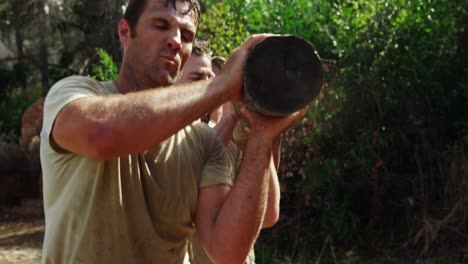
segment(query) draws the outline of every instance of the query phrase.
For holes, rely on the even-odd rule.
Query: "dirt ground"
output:
[[[44,235],[44,220],[41,200],[34,200],[23,203],[20,207],[10,208],[0,207],[0,264],[35,264],[40,263],[41,255],[41,251]],[[415,260],[409,252],[394,254],[390,254],[385,257],[378,257],[374,259],[366,261],[363,263],[382,264],[412,264],[416,263],[421,264],[468,264],[468,245],[465,245],[465,249],[460,251],[454,248],[453,252],[440,252],[428,259],[422,260]],[[361,261],[346,261],[342,263],[361,263]],[[458,243],[456,248],[463,248]]]
[[[32,205],[13,208],[0,208],[0,264],[33,264],[40,263],[42,245],[44,234],[44,220],[42,210],[42,204],[39,205],[37,201],[34,201]]]

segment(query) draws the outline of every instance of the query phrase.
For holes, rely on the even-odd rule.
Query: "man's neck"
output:
[[[122,68],[121,68],[117,77],[114,81],[114,83],[117,87],[120,93],[124,94],[132,92],[140,91],[145,89],[152,88],[150,87],[145,86],[143,81],[139,79],[137,75],[133,73],[133,71],[124,64],[122,64]]]
[[[121,94],[124,94],[137,91],[142,89],[138,83],[134,78],[128,78],[128,74],[125,74],[125,71],[122,70],[114,81],[113,81],[117,88]]]

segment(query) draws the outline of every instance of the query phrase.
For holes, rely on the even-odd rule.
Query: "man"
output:
[[[207,80],[216,76],[212,70],[211,57],[211,47],[207,41],[195,40],[193,45],[192,52],[184,66],[181,76],[177,83],[188,83],[203,80]]]
[[[212,52],[208,42],[195,40],[192,52],[185,65],[178,83],[187,83],[199,80],[212,78],[213,73],[220,74],[226,60],[221,57],[215,57],[210,60]],[[206,115],[212,119],[207,122],[211,127],[215,127],[216,131],[226,146],[229,160],[233,168],[232,175],[235,177],[242,159],[242,152],[232,140],[233,129],[239,120],[239,116],[233,106],[232,102],[227,102],[213,111],[212,115]],[[262,228],[270,227],[275,224],[279,213],[280,192],[279,188],[279,184],[274,158],[277,165],[279,162],[279,152],[281,145],[280,137],[275,141],[274,148],[276,151],[271,164],[267,208],[265,214],[274,217],[266,217],[274,220],[270,222],[264,222]],[[195,232],[188,246],[191,264],[209,264],[213,263],[207,255]],[[245,262],[247,264],[255,264],[255,259],[254,248],[252,247]]]
[[[230,109],[232,102],[228,102],[214,110],[211,114],[208,114],[201,119],[202,122],[208,123],[211,128],[217,125],[216,130],[221,139],[226,139],[226,142],[222,141],[226,146],[229,161],[233,168],[232,173],[232,177],[234,178],[241,160],[242,154],[231,140],[232,136],[232,130],[239,119],[234,109]],[[192,52],[185,65],[178,83],[187,83],[212,78],[214,75],[213,70],[215,65],[212,61],[216,58],[211,59],[211,48],[207,41],[201,41],[195,40]],[[213,263],[206,253],[202,245],[199,240],[197,233],[195,232],[189,243],[188,248],[190,263],[195,264],[209,264]],[[269,184],[269,198],[277,197],[277,199],[269,199],[267,205],[266,214],[270,214],[279,215],[279,186],[276,174],[276,170],[273,166],[273,170],[274,175],[270,175],[270,179],[274,177]],[[255,256],[253,247],[252,247],[246,260],[245,263],[250,264],[255,263]],[[264,222],[262,227],[270,227],[275,223],[277,218],[273,217],[273,222]],[[218,75],[225,61],[225,60],[216,62]],[[223,122],[219,123],[222,117],[222,111],[223,107],[227,109],[224,117]]]
[[[199,19],[199,4],[193,0],[130,0],[124,18],[120,21],[118,31],[124,54],[118,78],[112,82],[101,83],[85,77],[71,77],[60,81],[51,88],[45,102],[43,128],[41,134],[41,159],[43,170],[46,226],[42,263],[183,263],[187,241],[196,226],[200,239],[211,258],[217,263],[239,263],[243,262],[264,221],[264,214],[268,197],[268,168],[274,139],[301,116],[302,112],[281,119],[270,119],[244,111],[252,126],[242,165],[234,183],[229,179],[230,170],[222,144],[209,127],[191,123],[205,113],[227,101],[240,99],[243,67],[248,51],[266,35],[252,36],[230,56],[225,68],[225,73],[213,79],[173,87],[191,51]]]
[[[211,68],[211,47],[207,41],[203,41],[195,40],[193,47],[191,56],[188,58],[180,77],[178,81],[179,84],[183,83],[187,83],[202,80],[206,80],[215,76]],[[200,120],[205,123],[210,123],[210,113],[206,113],[208,114],[203,115]]]
[[[221,72],[221,70],[224,65],[226,61],[223,57],[217,56],[211,59],[212,70],[215,75],[215,76],[220,74]],[[223,107],[220,107],[213,111],[209,117],[212,120],[217,123],[219,122],[222,115],[223,109]],[[224,105],[227,106],[228,108],[228,105]]]

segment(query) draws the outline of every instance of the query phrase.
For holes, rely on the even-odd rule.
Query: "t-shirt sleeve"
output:
[[[232,186],[233,182],[232,174],[233,168],[229,160],[228,155],[224,146],[220,138],[216,134],[216,132],[205,124],[203,123],[197,124],[203,131],[205,146],[205,150],[206,156],[204,165],[202,170],[202,174],[199,187],[206,187],[211,185],[222,184]]]
[[[61,153],[65,152],[55,143],[51,137],[51,133],[52,127],[58,114],[63,108],[64,106],[73,101],[80,98],[90,96],[94,96],[102,94],[102,86],[96,81],[86,77],[80,76],[72,76],[64,79],[56,83],[49,91],[46,97],[44,105],[44,114],[43,125],[41,133],[41,140],[47,141],[54,150]]]
[[[232,141],[230,141],[226,148],[230,164],[233,168],[231,172],[231,176],[233,180],[234,180],[239,171],[240,166],[242,159],[242,152],[241,152],[239,147]]]

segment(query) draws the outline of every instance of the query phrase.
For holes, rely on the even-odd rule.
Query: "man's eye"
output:
[[[203,77],[198,74],[194,75],[192,75],[190,79],[194,82],[194,81],[198,81],[202,79],[202,78]]]
[[[183,32],[182,35],[182,39],[187,42],[192,42],[194,38],[194,37],[193,33],[189,32]]]
[[[164,23],[158,23],[154,24],[154,27],[161,30],[164,30],[168,28],[168,25]]]

